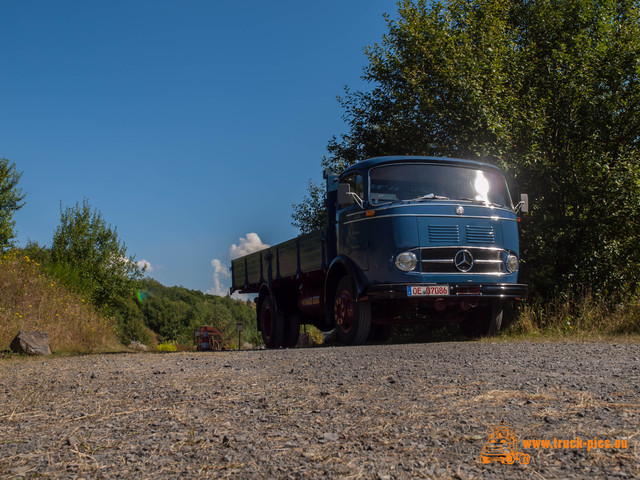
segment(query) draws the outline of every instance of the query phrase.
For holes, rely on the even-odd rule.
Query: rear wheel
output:
[[[355,289],[349,276],[345,276],[338,282],[336,292],[334,299],[334,318],[336,325],[336,331],[338,339],[341,343],[352,345],[362,344],[367,340],[371,326],[371,305],[369,301],[357,301]]]
[[[283,346],[286,348],[292,348],[296,346],[298,342],[300,329],[300,315],[296,312],[291,312],[286,314],[284,320],[284,331]]]
[[[262,301],[260,309],[261,330],[264,343],[267,348],[279,348],[283,344],[284,322],[281,315],[278,314],[274,306],[273,298],[268,294]]]

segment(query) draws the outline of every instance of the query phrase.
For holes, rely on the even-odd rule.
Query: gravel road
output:
[[[549,479],[554,478],[640,478],[640,344],[498,343],[470,342],[201,353],[95,355],[75,357],[15,358],[0,360],[0,478],[239,478],[347,478],[356,479],[457,478]],[[504,420],[518,431],[517,450],[530,455],[530,464],[481,463],[480,455],[495,426]],[[584,440],[583,448],[544,449],[524,448],[524,439]],[[597,440],[627,441],[627,448],[596,448]],[[594,448],[587,449],[586,441],[595,439]]]

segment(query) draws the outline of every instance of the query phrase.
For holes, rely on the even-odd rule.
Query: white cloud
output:
[[[270,247],[270,245],[263,243],[256,233],[249,233],[239,239],[239,245],[232,244],[229,251],[229,255],[232,260],[245,255]]]
[[[154,269],[150,262],[145,259],[143,259],[138,261],[137,260],[136,265],[141,269],[145,268],[145,272],[150,272],[154,270]]]
[[[225,296],[228,294],[228,290],[222,284],[221,278],[230,278],[231,276],[230,272],[226,266],[218,259],[212,259],[211,264],[214,270],[213,275],[213,287],[206,292],[208,294],[220,296]]]
[[[269,247],[269,245],[262,242],[257,233],[249,233],[239,239],[239,244],[232,244],[229,250],[229,258],[234,259]],[[227,264],[216,258],[211,261],[211,265],[214,269],[213,276],[213,287],[205,292],[208,294],[222,296],[226,296],[229,292],[229,288],[224,285],[224,279],[231,279],[231,273]]]
[[[231,275],[227,267],[223,265],[221,261],[217,259],[213,259],[211,262],[212,267],[213,266],[215,274],[219,274],[229,279]]]

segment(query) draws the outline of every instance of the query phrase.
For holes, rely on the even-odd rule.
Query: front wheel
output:
[[[349,345],[355,345],[364,343],[367,339],[371,328],[371,303],[368,301],[358,301],[356,295],[355,289],[349,276],[345,276],[338,282],[336,292],[334,299],[334,318],[336,325],[336,331],[339,342]]]
[[[500,302],[492,302],[490,305],[468,314],[468,316],[461,325],[461,329],[464,335],[470,338],[475,338],[485,336],[496,336],[501,327],[503,318],[503,304]]]

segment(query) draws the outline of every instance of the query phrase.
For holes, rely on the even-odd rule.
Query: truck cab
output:
[[[518,282],[519,258],[517,209],[525,204],[513,205],[505,177],[500,169],[488,164],[469,160],[429,157],[380,157],[359,162],[348,168],[336,178],[328,178],[328,191],[335,189],[335,214],[329,204],[329,215],[335,217],[336,253],[335,263],[346,267],[351,284],[340,292],[327,292],[328,298],[335,297],[346,318],[335,317],[339,333],[343,324],[356,331],[361,323],[371,323],[370,329],[384,331],[389,325],[400,322],[423,321],[435,324],[458,322],[466,335],[473,336],[496,333],[501,326],[504,302],[526,296],[527,286]],[[369,318],[359,319],[360,310],[370,310],[363,315]],[[341,337],[350,337],[343,330]]]

